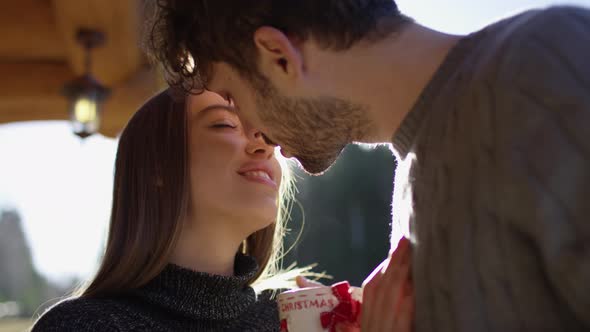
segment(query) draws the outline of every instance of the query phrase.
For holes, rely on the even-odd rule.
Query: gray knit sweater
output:
[[[257,264],[250,256],[237,255],[236,260],[235,277],[216,276],[192,271],[173,265],[168,265],[160,275],[143,287],[123,294],[99,298],[81,298],[68,300],[57,305],[44,314],[35,325],[32,332],[56,332],[60,331],[83,332],[164,331],[168,332],[201,331],[279,331],[278,311],[276,302],[264,297],[257,298],[252,288],[247,286],[247,281],[257,272]]]
[[[465,38],[451,52],[393,138],[393,144],[399,164],[396,175],[393,212],[394,226],[399,225],[411,234],[414,246],[413,275],[415,283],[417,332],[554,331],[590,331],[590,10],[570,7],[554,7],[549,9],[530,11],[494,24]]]

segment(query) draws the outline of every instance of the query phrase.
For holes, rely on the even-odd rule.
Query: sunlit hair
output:
[[[104,255],[96,276],[87,285],[75,293],[82,297],[94,297],[120,293],[143,286],[159,274],[169,262],[183,228],[183,218],[186,214],[189,194],[188,139],[187,110],[184,102],[172,97],[167,90],[147,101],[131,119],[120,137],[115,164],[115,176],[110,226]],[[279,195],[279,208],[276,222],[250,235],[240,247],[240,251],[255,258],[260,267],[259,272],[247,283],[259,290],[287,285],[283,277],[282,283],[276,283],[276,276],[280,274],[283,251],[282,240],[285,234],[285,224],[289,216],[293,193],[293,188],[289,167],[284,167]],[[298,269],[284,275],[290,278],[294,274],[303,273],[309,269]],[[286,161],[280,160],[282,166]]]

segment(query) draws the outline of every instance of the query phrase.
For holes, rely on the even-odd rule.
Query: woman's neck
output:
[[[223,229],[215,226],[223,224],[208,219],[207,224],[196,227],[194,222],[189,226],[185,227],[172,254],[171,263],[196,271],[201,272],[218,275],[230,276],[234,275],[234,270],[235,256],[243,238],[238,236],[228,229]]]

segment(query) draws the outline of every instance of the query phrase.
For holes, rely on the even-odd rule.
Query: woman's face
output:
[[[187,102],[188,114],[189,163],[191,187],[191,199],[189,209],[192,219],[200,225],[209,221],[217,223],[221,220],[228,220],[229,225],[218,225],[249,234],[266,227],[277,219],[278,193],[282,172],[278,161],[275,157],[274,146],[266,145],[259,131],[252,129],[245,129],[237,116],[228,106],[228,102],[215,93],[205,92],[199,95],[189,96]]]

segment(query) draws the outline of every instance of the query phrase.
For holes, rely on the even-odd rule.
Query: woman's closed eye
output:
[[[220,121],[218,122],[214,122],[211,126],[211,128],[218,129],[236,129],[237,127],[238,126],[234,123],[230,121]]]
[[[211,105],[202,110],[200,114],[203,118],[204,123],[210,128],[215,129],[235,129],[239,127],[240,123],[239,119],[235,113],[229,108],[225,106],[215,105]]]

